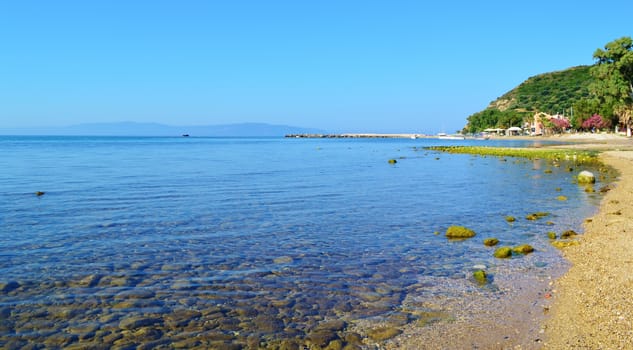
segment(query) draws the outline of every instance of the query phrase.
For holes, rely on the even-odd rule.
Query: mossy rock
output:
[[[523,244],[515,247],[512,249],[513,253],[522,254],[528,254],[533,252],[534,250],[534,249],[531,245],[527,244]]]
[[[548,238],[553,240],[557,238],[557,234],[554,232],[552,231],[551,231],[547,232],[547,234]]]
[[[487,246],[494,246],[498,244],[499,242],[500,241],[496,238],[486,238],[485,240],[484,238],[483,244]]]
[[[526,216],[526,219],[532,221],[540,219],[544,217],[549,216],[549,213],[547,212],[536,212]]]
[[[516,220],[517,219],[513,216],[506,216],[505,219],[507,222],[515,222]]]
[[[390,164],[396,164],[397,162],[397,160],[395,159],[389,159],[388,162]]]
[[[573,237],[579,234],[574,231],[575,230],[566,230],[561,234],[561,238],[568,238]]]
[[[562,195],[558,196],[555,198],[560,201],[566,201],[568,198],[566,196]]]
[[[588,171],[585,170],[580,172],[577,176],[577,182],[580,184],[591,184],[595,183],[596,179],[594,174]]]
[[[475,236],[476,234],[474,231],[463,226],[460,226],[454,225],[449,227],[446,231],[446,237],[449,238],[454,238],[458,239],[463,238],[470,238]]]
[[[497,248],[494,253],[493,256],[497,258],[507,258],[511,257],[512,253],[512,249],[509,247],[499,247],[501,248]]]
[[[482,285],[487,283],[487,275],[485,271],[483,270],[477,270],[473,272],[473,276],[476,281],[480,284],[482,284]]]
[[[585,187],[584,191],[587,193],[594,193],[595,191],[594,187],[590,185],[589,185]]]
[[[392,327],[382,327],[380,328],[372,329],[367,332],[368,337],[375,341],[382,341],[393,338],[394,337],[402,333],[403,332],[399,329]]]
[[[573,240],[569,241],[555,240],[557,241],[552,241],[551,244],[553,246],[556,248],[561,249],[566,248],[572,246],[579,245],[580,243],[579,241]]]

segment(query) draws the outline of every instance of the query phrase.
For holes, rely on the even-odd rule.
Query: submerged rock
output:
[[[505,219],[507,222],[515,222],[516,220],[517,219],[513,216],[506,216]]]
[[[579,234],[574,231],[575,230],[566,230],[561,234],[561,238],[568,238],[573,237]]]
[[[511,257],[512,253],[512,249],[509,247],[499,247],[501,248],[497,248],[494,253],[493,256],[497,258],[507,258]]]
[[[559,249],[565,248],[571,246],[578,245],[581,243],[580,242],[575,240],[569,241],[556,240],[551,242],[551,245]]]
[[[534,251],[534,249],[531,245],[527,244],[523,244],[515,247],[511,250],[515,253],[522,254],[528,254]]]
[[[20,284],[16,281],[8,281],[4,282],[0,281],[0,291],[7,293],[12,291],[20,287]]]
[[[595,183],[596,179],[594,174],[588,171],[584,170],[578,174],[577,179],[578,183],[581,184],[590,184]]]
[[[544,217],[549,216],[549,213],[547,212],[536,212],[526,216],[526,219],[531,221],[540,219]]]
[[[485,240],[484,238],[483,244],[487,246],[494,246],[498,244],[499,242],[500,241],[496,238],[486,238]]]
[[[470,238],[475,236],[476,234],[474,231],[463,226],[459,226],[453,225],[455,226],[450,226],[446,231],[446,237],[449,238]]]
[[[368,331],[368,335],[372,340],[377,341],[383,341],[394,337],[402,333],[403,332],[399,329],[391,327],[382,327],[380,328],[372,329]]]
[[[547,234],[548,238],[551,239],[555,239],[557,238],[557,234],[555,232],[551,231],[550,230]]]

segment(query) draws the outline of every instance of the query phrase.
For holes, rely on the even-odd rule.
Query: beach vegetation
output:
[[[610,127],[611,126],[611,122],[607,119],[603,118],[601,115],[597,114],[593,114],[591,117],[581,123],[581,129],[588,131],[605,129]]]
[[[589,87],[590,91],[599,104],[608,108],[610,113],[606,115],[611,117],[611,122],[616,123],[623,122],[629,129],[633,124],[632,116],[633,112],[633,39],[630,37],[621,37],[606,44],[603,49],[598,49],[594,52],[593,57],[597,62],[590,70],[593,80]],[[630,130],[626,133],[630,136]]]
[[[579,66],[559,71],[541,74],[529,78],[516,87],[490,103],[485,109],[469,116],[463,131],[469,133],[477,133],[489,128],[508,128],[512,126],[521,126],[536,123],[535,116],[542,113],[549,115],[565,116],[562,118],[544,118],[540,120],[547,131],[564,132],[569,129],[592,131],[603,130],[619,124],[627,128],[627,136],[631,136],[633,125],[633,39],[625,36],[609,42],[602,48],[597,49],[593,54],[596,63],[590,66]]]
[[[561,113],[571,114],[572,105],[574,110],[573,114],[577,115],[576,104],[590,97],[589,86],[594,79],[589,72],[592,66],[577,66],[565,70],[537,75],[529,78],[521,84],[490,103],[488,107],[482,111],[470,115],[467,119],[467,124],[463,131],[474,133],[490,128],[507,128],[511,126],[520,126],[526,121],[531,120],[536,112],[544,112],[552,114]]]
[[[446,237],[448,238],[459,239],[469,238],[473,237],[477,234],[472,230],[463,226],[460,226],[454,225],[449,227],[446,231]]]

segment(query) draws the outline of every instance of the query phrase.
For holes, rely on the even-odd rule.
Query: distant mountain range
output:
[[[268,137],[283,136],[289,134],[320,133],[326,133],[322,130],[283,125],[278,125],[262,123],[245,123],[218,125],[176,126],[155,123],[117,122],[119,123],[95,123],[81,124],[64,127],[32,128],[0,128],[0,135],[44,135],[85,136],[174,136],[189,135],[193,137],[200,136],[228,137],[233,136],[241,137],[256,136]]]

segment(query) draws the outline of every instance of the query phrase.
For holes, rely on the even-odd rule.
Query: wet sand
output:
[[[470,305],[473,299],[467,296],[461,301],[451,301],[449,309],[457,307],[464,308],[472,307],[482,311],[468,319],[442,320],[435,324],[413,327],[387,345],[391,349],[624,349],[633,348],[633,302],[631,298],[633,291],[633,140],[614,135],[592,134],[546,137],[540,139],[571,142],[567,145],[554,147],[602,151],[600,158],[607,165],[616,169],[620,174],[612,189],[603,197],[598,213],[585,221],[584,234],[578,237],[580,244],[563,249],[563,255],[569,263],[569,268],[563,276],[551,275],[536,276],[529,280],[496,281],[505,298],[516,302],[483,301],[486,305]]]

